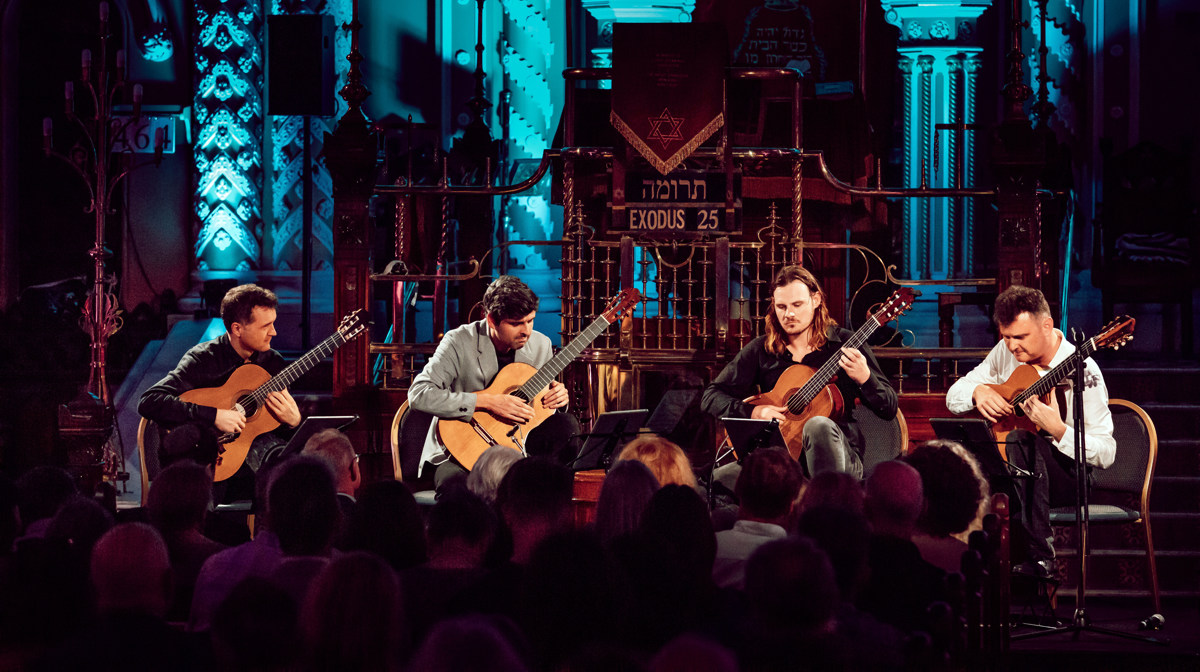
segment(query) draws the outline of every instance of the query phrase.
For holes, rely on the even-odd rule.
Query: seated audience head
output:
[[[60,507],[58,512],[51,521],[46,531],[46,538],[52,540],[60,540],[67,543],[77,557],[86,562],[95,544],[114,524],[113,516],[95,499],[76,494]]]
[[[711,640],[694,633],[688,633],[679,636],[670,641],[657,652],[649,663],[649,672],[736,672],[740,669],[735,655],[727,648]]]
[[[525,672],[530,669],[521,653],[525,648],[525,644],[519,632],[510,621],[494,616],[477,614],[448,619],[439,622],[421,644],[409,663],[409,669],[427,672]]]
[[[151,485],[147,498],[147,506],[150,522],[166,537],[190,530],[202,530],[206,516],[212,504],[213,476],[206,467],[191,461],[179,461],[162,470]]]
[[[653,496],[643,515],[641,531],[655,538],[665,540],[679,555],[679,570],[691,580],[707,585],[712,582],[712,572],[717,550],[716,538],[706,504],[694,488],[678,484],[664,485]]]
[[[298,607],[290,594],[266,577],[252,576],[240,581],[216,610],[210,634],[217,670],[291,670],[302,646],[298,624]]]
[[[271,528],[277,536],[283,554],[291,556],[311,556],[328,554],[339,525],[340,514],[333,474],[325,462],[314,457],[299,456],[290,459],[278,467],[270,485],[268,496],[268,508]]]
[[[823,472],[815,476],[803,486],[798,506],[800,512],[820,506],[828,506],[862,513],[864,508],[864,499],[862,487],[859,481],[851,475],[840,472]]]
[[[735,488],[740,506],[739,517],[784,525],[796,504],[803,482],[803,475],[798,462],[785,450],[772,448],[755,450],[745,458]]]
[[[655,476],[660,485],[678,484],[696,488],[696,481],[691,464],[685,452],[676,444],[658,435],[642,435],[626,444],[618,456],[618,460],[637,460],[646,464]]]
[[[567,526],[571,518],[571,504],[573,493],[573,474],[562,466],[541,458],[527,458],[519,461],[510,468],[501,483],[497,496],[497,505],[505,524],[512,533],[514,553],[513,560],[522,564],[528,561],[536,544],[550,534]]]
[[[344,549],[368,551],[377,554],[397,570],[415,566],[424,562],[426,558],[426,546],[424,536],[424,523],[419,507],[407,486],[402,482],[391,480],[371,482],[364,486],[360,492],[355,509],[347,527]]]
[[[338,670],[383,671],[399,669],[399,661],[408,637],[400,614],[401,596],[399,581],[395,571],[377,555],[364,552],[351,552],[332,560],[318,575],[309,590],[301,610],[300,623],[303,639],[306,644],[305,667],[312,670]]]
[[[812,541],[826,553],[835,575],[841,599],[848,603],[853,601],[869,577],[868,555],[870,546],[871,530],[863,513],[823,506],[808,509],[801,514],[797,522],[797,531]]]
[[[830,628],[838,605],[839,594],[832,566],[825,553],[810,540],[804,537],[790,537],[772,541],[759,547],[749,559],[746,568],[745,593],[754,627],[777,632],[791,632],[799,634],[810,634],[824,632]]]
[[[603,542],[607,543],[620,536],[632,533],[639,528],[644,511],[660,485],[648,466],[639,460],[622,460],[615,463],[603,480],[596,508],[595,529]]]
[[[482,567],[488,551],[497,533],[498,523],[493,507],[459,482],[444,488],[433,507],[428,512],[425,532],[431,565],[440,568],[453,568],[472,569]]]
[[[63,468],[47,465],[34,467],[20,477],[17,482],[20,515],[23,525],[27,528],[35,522],[52,518],[57,512],[60,506],[77,493],[77,489],[70,475]]]
[[[906,539],[911,538],[924,507],[923,487],[920,472],[902,460],[891,460],[877,465],[865,485],[865,511],[874,533]]]
[[[480,456],[466,478],[466,486],[474,493],[490,504],[495,504],[499,486],[504,477],[512,466],[523,457],[521,453],[506,446],[495,445],[484,451]]]
[[[92,552],[90,575],[100,613],[131,612],[146,614],[159,618],[165,616],[174,596],[173,576],[166,546],[160,534],[152,526],[142,523],[125,523],[113,527],[98,540]]]
[[[329,464],[336,478],[338,492],[353,496],[361,483],[361,475],[358,463],[358,457],[348,436],[338,429],[330,428],[316,433],[307,440],[300,454],[320,458]]]
[[[932,440],[919,445],[903,459],[920,474],[924,493],[925,505],[917,526],[919,530],[933,537],[944,537],[956,535],[966,531],[979,516],[988,496],[988,486],[976,459],[957,442],[942,440]]]

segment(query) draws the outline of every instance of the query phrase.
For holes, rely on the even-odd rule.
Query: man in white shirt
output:
[[[1050,506],[1065,506],[1075,503],[1075,463],[1074,392],[1056,390],[1048,404],[1034,397],[1021,404],[1020,410],[1039,429],[1036,433],[1017,428],[1007,436],[1007,458],[1012,465],[1034,472],[1033,478],[1017,478],[1014,484],[1017,506],[1013,517],[1014,527],[1021,526],[1027,535],[1028,559],[1013,570],[1045,578],[1052,576],[1051,566],[1054,556],[1049,516]],[[1004,384],[1020,365],[1033,365],[1041,376],[1074,354],[1075,348],[1054,325],[1048,305],[1040,290],[1012,285],[997,297],[993,317],[1002,338],[981,364],[954,384],[947,393],[947,409],[958,414],[974,409],[994,423],[1017,411],[992,385]],[[1089,467],[1107,468],[1114,462],[1116,449],[1106,387],[1101,371],[1090,357],[1084,362],[1084,417],[1085,461]]]

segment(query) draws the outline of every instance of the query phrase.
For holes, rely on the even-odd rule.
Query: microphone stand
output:
[[[1088,564],[1087,552],[1088,548],[1089,512],[1087,478],[1085,425],[1083,404],[1086,360],[1080,360],[1071,375],[1073,390],[1074,453],[1075,461],[1076,491],[1075,514],[1079,575],[1076,587],[1076,605],[1071,623],[1059,626],[1012,636],[1013,641],[1062,633],[1072,633],[1077,640],[1080,632],[1087,632],[1168,646],[1170,641],[1092,625],[1086,611],[1086,588]],[[1087,339],[1083,333],[1071,328],[1071,339],[1078,352]]]

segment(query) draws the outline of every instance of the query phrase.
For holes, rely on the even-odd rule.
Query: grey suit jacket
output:
[[[435,352],[422,371],[414,380],[408,392],[410,407],[436,416],[427,435],[418,470],[419,476],[426,462],[441,463],[445,457],[445,449],[437,439],[437,418],[464,419],[471,417],[476,409],[476,392],[483,390],[492,382],[499,370],[495,347],[488,334],[486,319],[462,325],[446,333]],[[553,357],[553,349],[549,338],[540,332],[533,331],[527,344],[516,351],[515,360],[539,368]]]

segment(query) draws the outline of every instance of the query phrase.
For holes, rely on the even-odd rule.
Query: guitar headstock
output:
[[[610,300],[605,309],[603,316],[610,325],[615,322],[624,317],[627,312],[632,310],[642,299],[639,291],[634,288],[628,288],[623,290]]]
[[[910,287],[899,287],[888,299],[871,317],[881,326],[894,319],[908,310],[912,305],[916,297],[920,296],[920,292]]]
[[[1110,348],[1117,349],[1128,343],[1133,337],[1133,333],[1136,323],[1136,319],[1126,315],[1110,321],[1093,339],[1096,348]]]
[[[354,338],[363,332],[367,327],[369,323],[366,311],[362,309],[357,309],[344,317],[338,327],[337,331],[347,340]]]

